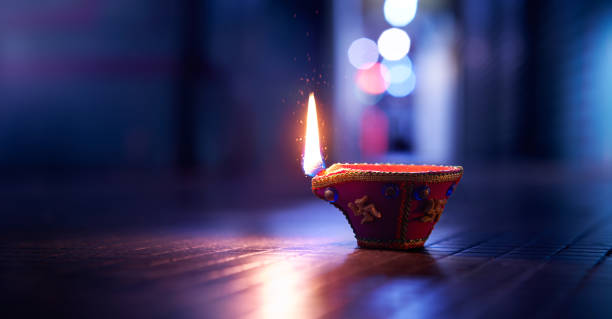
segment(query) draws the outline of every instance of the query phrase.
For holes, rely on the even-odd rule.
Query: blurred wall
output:
[[[38,3],[15,1],[0,1],[0,165],[6,171],[105,169],[133,170],[178,168],[210,174],[246,175],[250,172],[279,170],[296,178],[301,177],[299,158],[301,151],[300,136],[303,129],[300,125],[308,92],[315,89],[324,89],[331,74],[327,69],[329,13],[323,1],[310,1],[296,4],[283,1],[131,1],[69,0]],[[320,103],[325,113],[326,93],[322,91]]]
[[[612,114],[611,91],[606,87],[611,79],[610,64],[610,24],[612,20],[612,4],[608,1],[504,1],[486,2],[467,0],[462,4],[459,14],[463,28],[463,40],[459,45],[462,91],[459,122],[463,158],[476,161],[509,161],[515,159],[585,164],[612,165],[612,138],[611,130]]]
[[[337,88],[330,85],[334,75],[334,54],[341,58],[346,32],[360,32],[373,36],[382,32],[382,24],[374,23],[376,30],[367,30],[364,22],[381,19],[382,2],[368,1],[350,8],[323,1],[197,1],[47,1],[35,3],[8,0],[0,2],[0,165],[5,172],[17,170],[140,169],[175,169],[241,176],[269,172],[291,179],[301,178],[300,163],[305,99],[310,91],[317,91],[325,146],[338,150],[331,160],[360,160],[358,134],[344,128],[362,124],[361,114],[346,114],[351,105],[337,105]],[[607,1],[462,1],[423,2],[421,7],[446,19],[429,19],[415,30],[414,49],[422,52],[428,38],[418,38],[428,23],[438,27],[428,29],[432,37],[448,31],[453,34],[443,47],[446,60],[457,68],[450,136],[454,150],[446,156],[461,161],[500,162],[518,159],[533,160],[610,163],[612,156],[610,72],[611,4]],[[419,136],[414,130],[428,118],[394,111],[394,102],[385,97],[389,117],[388,149],[407,153],[419,151],[418,143],[398,139],[398,135]],[[337,20],[356,28],[333,29]],[[337,75],[335,83],[344,83],[344,74]],[[367,15],[359,21],[350,20],[359,14]]]
[[[38,168],[120,166],[169,166],[174,161],[172,110],[175,98],[175,75],[178,67],[177,58],[180,47],[179,37],[181,12],[179,4],[160,1],[46,1],[41,4],[17,1],[1,1],[0,17],[0,164],[5,167]]]

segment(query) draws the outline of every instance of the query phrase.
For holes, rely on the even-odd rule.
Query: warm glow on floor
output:
[[[261,289],[261,318],[294,318],[296,319],[308,317],[308,307],[306,300],[301,292],[305,285],[304,280],[307,280],[301,274],[303,273],[297,270],[291,262],[287,261],[264,268],[262,272],[263,285]]]

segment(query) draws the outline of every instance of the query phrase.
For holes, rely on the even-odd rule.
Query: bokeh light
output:
[[[383,59],[382,64],[389,70],[390,78],[390,83],[400,83],[405,81],[411,75],[412,71],[412,62],[408,56],[396,61],[384,60]]]
[[[360,38],[352,42],[348,50],[348,57],[351,64],[358,69],[367,69],[373,66],[378,60],[379,55],[378,50],[377,44],[373,40],[366,38]]]
[[[410,94],[414,91],[416,84],[416,77],[414,73],[415,72],[411,72],[408,78],[402,82],[396,83],[391,83],[387,89],[387,91],[391,96],[396,97],[404,97]]]
[[[386,59],[392,61],[399,60],[403,58],[409,52],[410,48],[411,41],[407,33],[401,29],[395,28],[390,28],[382,32],[382,33],[378,39],[378,49],[381,55]]]
[[[397,27],[401,27],[405,26],[411,22],[414,18],[417,10],[417,0],[386,0],[383,7],[383,10],[386,21],[391,25]]]
[[[369,106],[364,111],[361,118],[360,147],[363,155],[371,158],[383,155],[388,151],[389,121],[387,115],[381,109],[376,106]]]
[[[370,94],[380,94],[384,92],[389,87],[390,79],[390,75],[388,69],[383,65],[379,63],[375,63],[373,66],[368,69],[358,71],[355,80],[359,88],[363,91]]]

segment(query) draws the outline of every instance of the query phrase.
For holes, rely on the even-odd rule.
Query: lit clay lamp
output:
[[[313,176],[311,189],[315,195],[337,207],[346,217],[355,235],[359,246],[365,248],[409,249],[422,247],[438,221],[448,200],[462,176],[464,169],[460,166],[413,165],[395,164],[334,164],[325,170],[320,150],[316,108],[313,94],[309,96],[303,168],[307,175]]]

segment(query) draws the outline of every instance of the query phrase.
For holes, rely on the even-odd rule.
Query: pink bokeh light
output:
[[[358,71],[355,78],[356,83],[361,90],[369,94],[375,95],[384,93],[389,86],[390,80],[390,76],[389,71],[386,66],[376,62],[373,66],[367,69]]]
[[[380,156],[386,153],[388,148],[389,122],[386,114],[382,110],[375,106],[370,106],[363,111],[361,118],[361,123],[360,146],[363,155],[371,158],[373,157]]]

